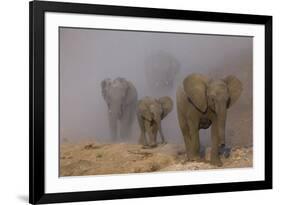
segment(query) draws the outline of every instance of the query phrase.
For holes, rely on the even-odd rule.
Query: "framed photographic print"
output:
[[[272,188],[272,16],[145,8],[52,2],[31,1],[30,7],[30,204],[100,200],[175,195],[252,190]]]

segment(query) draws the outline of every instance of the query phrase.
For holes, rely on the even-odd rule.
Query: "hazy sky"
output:
[[[242,37],[210,35],[178,34],[168,33],[121,31],[86,29],[60,28],[60,130],[61,138],[70,139],[83,139],[88,138],[97,139],[102,142],[107,142],[110,138],[107,116],[107,107],[102,97],[100,84],[103,79],[107,78],[124,77],[133,82],[138,91],[139,98],[146,96],[156,96],[149,87],[145,73],[145,60],[150,56],[158,52],[165,52],[179,61],[180,69],[175,78],[175,85],[171,90],[167,90],[167,95],[171,96],[176,106],[175,96],[177,87],[187,75],[195,72],[204,74],[214,77],[221,78],[231,74],[235,75],[242,81],[244,89],[238,103],[231,108],[228,113],[227,132],[228,141],[234,143],[251,143],[252,133],[252,51],[253,43],[251,37]],[[169,142],[184,142],[177,122],[176,107],[172,111],[162,123],[163,131]],[[139,136],[139,129],[135,120],[131,141],[136,143]],[[239,128],[238,122],[240,115],[245,121],[243,129]],[[206,133],[204,130],[202,140],[208,144]]]

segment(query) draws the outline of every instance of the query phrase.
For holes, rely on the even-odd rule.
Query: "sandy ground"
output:
[[[60,157],[60,176],[71,176],[96,175],[130,173],[150,172],[161,171],[188,170],[193,170],[227,168],[252,167],[252,160],[253,156],[251,147],[233,147],[229,158],[222,157],[223,167],[218,167],[210,165],[206,159],[202,159],[202,162],[194,162],[186,161],[184,147],[180,145],[172,144],[160,145],[156,148],[150,149],[143,149],[141,145],[120,143],[118,144],[97,144],[93,142],[89,143],[81,143],[77,144],[65,143],[61,144]]]

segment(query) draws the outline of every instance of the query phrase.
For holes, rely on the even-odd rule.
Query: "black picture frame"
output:
[[[29,5],[30,18],[29,23],[30,28],[29,32],[30,52],[29,58],[30,64],[30,69],[29,73],[30,83],[29,90],[30,94],[29,121],[30,125],[29,130],[30,134],[29,151],[30,155],[29,160],[29,203],[36,204],[83,201],[131,198],[146,197],[207,193],[236,191],[270,189],[272,188],[272,16],[240,14],[222,13],[194,11],[131,7],[70,3],[38,1],[32,1]],[[144,188],[126,189],[99,191],[73,192],[69,193],[45,193],[45,166],[44,157],[45,149],[44,145],[45,119],[45,69],[44,71],[45,60],[44,56],[45,24],[45,12],[53,12],[106,15],[115,16],[121,16],[144,17],[169,19],[196,20],[202,21],[253,24],[265,25],[265,128],[265,180],[261,181],[238,182],[232,183],[206,184],[175,186]]]

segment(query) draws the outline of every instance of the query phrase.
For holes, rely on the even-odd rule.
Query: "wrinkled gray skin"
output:
[[[119,77],[113,80],[109,79],[106,79],[101,82],[102,94],[105,101],[108,107],[108,113],[109,125],[112,139],[116,141],[118,139],[127,139],[130,134],[132,124],[135,117],[135,112],[137,100],[137,91],[133,84],[129,81],[124,78]]]
[[[179,87],[177,91],[177,110],[179,123],[183,136],[185,142],[188,160],[200,160],[200,150],[199,129],[208,129],[211,125],[211,140],[212,144],[211,159],[211,164],[219,166],[223,166],[219,156],[223,152],[228,150],[225,147],[225,130],[227,113],[227,109],[231,107],[236,102],[240,96],[242,91],[242,83],[234,76],[229,76],[223,79],[217,80],[210,79],[206,76],[199,74],[191,74],[184,79],[182,86]]]
[[[137,108],[137,117],[139,124],[141,133],[139,141],[140,145],[141,143],[145,148],[149,148],[156,147],[157,145],[157,136],[158,130],[160,135],[161,141],[164,145],[166,143],[165,138],[162,131],[161,122],[171,111],[173,107],[173,103],[171,98],[166,96],[158,99],[157,99],[150,97],[145,97],[138,101]],[[149,140],[147,140],[146,135],[147,135]]]

